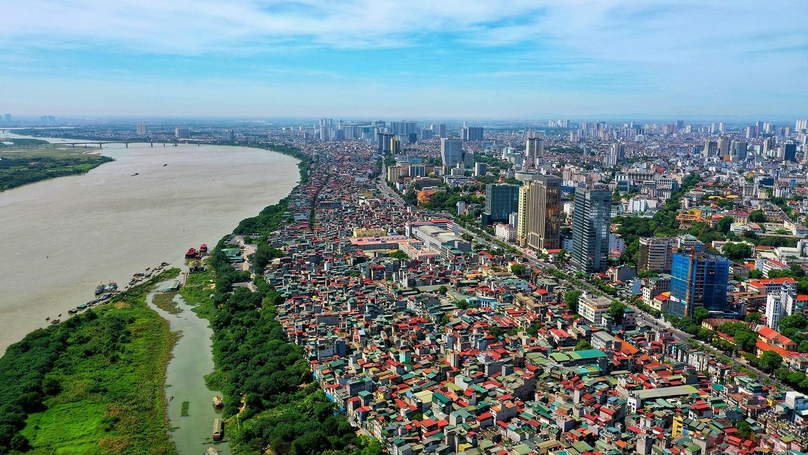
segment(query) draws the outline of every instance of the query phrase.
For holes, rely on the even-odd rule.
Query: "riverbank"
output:
[[[189,247],[196,247],[233,230],[239,221],[256,214],[269,203],[277,201],[287,194],[298,181],[295,159],[259,148],[220,146],[184,146],[161,148],[132,144],[128,146],[111,144],[104,147],[103,153],[116,159],[83,175],[47,180],[0,193],[0,209],[4,234],[0,239],[0,250],[6,252],[0,268],[0,353],[31,331],[48,324],[46,320],[88,301],[99,283],[117,282],[122,286],[130,280],[132,273],[165,260],[178,264]]]
[[[84,149],[53,148],[33,149],[0,148],[0,192],[45,180],[67,176],[84,174],[97,167],[114,159],[90,152]],[[92,148],[92,152],[102,150],[99,148]]]
[[[177,276],[179,269],[172,269],[115,297],[108,305],[92,309],[52,326],[32,332],[21,341],[12,345],[0,360],[0,395],[5,400],[0,409],[0,420],[13,426],[0,426],[0,452],[5,452],[4,448],[38,454],[61,452],[78,454],[113,453],[128,453],[147,446],[158,453],[172,454],[177,453],[167,434],[169,430],[162,385],[165,380],[165,369],[177,336],[168,330],[168,323],[146,305],[146,294],[157,283]]]

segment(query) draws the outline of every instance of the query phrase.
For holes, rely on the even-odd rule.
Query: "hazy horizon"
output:
[[[645,3],[628,0],[477,2],[449,2],[356,0],[337,4],[313,0],[286,1],[250,0],[174,2],[124,0],[110,3],[98,0],[32,1],[0,3],[0,15],[10,19],[0,31],[0,113],[22,116],[161,118],[231,118],[528,119],[693,119],[782,120],[808,117],[808,93],[804,89],[808,73],[808,34],[804,30],[808,12],[800,0],[758,2],[667,0]]]

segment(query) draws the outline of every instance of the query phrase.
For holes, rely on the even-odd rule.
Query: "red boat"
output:
[[[188,258],[195,258],[197,253],[195,248],[190,248],[186,253],[185,257]]]
[[[207,244],[202,244],[199,249],[199,251],[202,255],[203,254],[207,253],[208,249],[208,248]]]

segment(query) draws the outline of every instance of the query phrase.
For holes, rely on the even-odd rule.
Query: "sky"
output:
[[[534,119],[639,116],[665,119],[725,117],[767,120],[808,117],[808,9],[805,0],[432,0],[271,1],[267,0],[10,0],[0,4],[0,112],[18,115],[169,117],[310,117],[416,119]]]

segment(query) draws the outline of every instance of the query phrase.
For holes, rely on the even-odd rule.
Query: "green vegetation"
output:
[[[168,329],[168,323],[146,306],[145,299],[148,290],[157,283],[177,275],[178,269],[173,269],[114,298],[110,304],[74,316],[59,324],[31,332],[21,341],[10,346],[0,361],[0,395],[3,399],[0,409],[0,453],[12,452],[97,454],[118,453],[142,453],[143,448],[148,447],[156,453],[177,453],[169,438],[163,390],[165,366],[176,338]]]
[[[401,260],[408,260],[409,258],[405,252],[401,250],[395,250],[388,255],[389,257]]]
[[[526,273],[527,269],[525,265],[519,264],[514,264],[510,266],[510,269],[511,273],[517,277],[523,277]]]
[[[624,316],[625,309],[627,308],[625,304],[615,300],[611,302],[608,312],[615,324],[621,324]]]
[[[575,351],[579,351],[592,349],[593,347],[586,339],[582,339],[576,344],[575,349]]]
[[[171,314],[179,314],[182,310],[178,308],[178,304],[173,300],[177,293],[178,292],[161,292],[163,293],[158,293],[153,296],[153,303],[159,308]]]
[[[581,295],[581,291],[573,290],[574,291],[569,291],[564,294],[564,301],[566,305],[568,310],[574,313],[577,312],[579,299]]]
[[[184,417],[189,416],[189,410],[190,402],[188,401],[183,401],[182,405],[181,406],[181,417]]]
[[[92,154],[81,153],[62,149],[54,150],[49,149],[40,151],[20,151],[8,153],[0,151],[0,192],[13,188],[43,180],[72,175],[83,174],[100,165],[114,159],[108,157]]]
[[[729,259],[733,261],[740,261],[747,258],[751,257],[753,252],[753,248],[749,245],[744,243],[737,243],[727,242],[722,248],[722,254]]]

